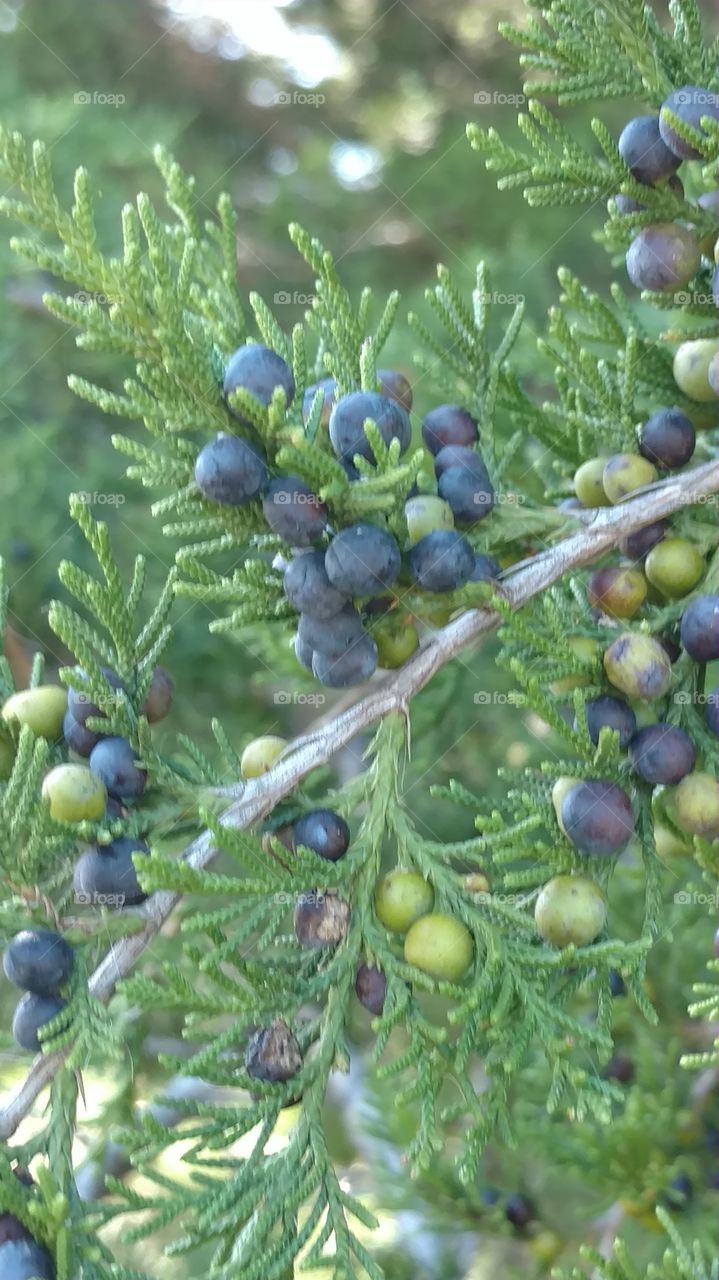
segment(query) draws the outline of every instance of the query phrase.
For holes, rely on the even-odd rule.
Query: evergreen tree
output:
[[[381,362],[402,302],[348,290],[324,244],[293,223],[290,238],[316,278],[311,306],[289,334],[261,295],[241,296],[236,273],[237,218],[227,195],[208,219],[190,176],[159,146],[164,208],[144,193],[123,208],[117,246],[103,250],[89,175],[79,168],[70,206],[56,190],[47,149],[7,130],[0,139],[4,213],[25,226],[12,247],[58,283],[44,302],[87,352],[108,356],[106,382],[71,373],[70,389],[103,414],[144,425],[112,436],[131,476],[150,491],[174,561],[160,590],[148,585],[142,556],[125,575],[109,531],[78,493],[69,506],[95,568],[64,561],[48,624],[72,659],[53,685],[36,660],[29,690],[15,689],[7,662],[2,666],[0,909],[7,979],[19,989],[13,1039],[35,1059],[0,1109],[0,1273],[141,1280],[146,1239],[216,1277],[283,1280],[299,1268],[341,1277],[403,1274],[373,1243],[374,1206],[397,1195],[397,1170],[383,1171],[378,1116],[394,1101],[389,1126],[431,1216],[517,1244],[501,1264],[504,1273],[628,1280],[716,1280],[717,991],[712,928],[719,834],[718,721],[711,663],[719,659],[716,423],[719,347],[713,256],[718,235],[719,77],[692,0],[672,4],[673,31],[633,0],[592,7],[561,0],[509,36],[526,48],[526,152],[471,124],[469,142],[531,205],[608,206],[602,238],[619,278],[602,299],[566,269],[540,348],[557,388],[545,403],[527,392],[516,353],[524,307],[496,326],[497,294],[483,263],[469,294],[445,266],[410,323],[418,341],[417,366],[445,395],[413,438],[408,381]],[[212,606],[211,646],[236,638],[263,659],[282,703],[355,689],[300,739],[248,738],[230,712],[212,722],[213,750],[152,730],[170,711],[174,687],[160,660],[190,601]],[[536,760],[502,772],[489,797],[436,776],[434,729],[444,715],[473,721],[496,694],[469,656],[476,641],[498,630],[506,715],[522,707],[542,747]],[[341,1176],[326,1101],[354,1071],[354,1119],[374,1163],[374,1197]],[[641,112],[618,137],[596,120],[591,144],[577,142],[543,98],[632,98]],[[127,1056],[146,1034],[181,1021],[186,1042],[159,1051],[165,1094],[135,1115]],[[119,1079],[87,1164],[76,1161],[75,1134],[83,1132],[82,1071]],[[343,782],[329,772],[338,752],[372,731],[364,768]],[[456,1237],[429,1273],[481,1276],[482,1259],[461,1263]],[[38,1128],[26,1135],[22,1121],[47,1088],[50,1103]],[[372,1040],[373,1078],[357,1067],[356,1039]],[[427,808],[407,804],[418,784],[432,788]],[[431,809],[458,815],[440,835]],[[673,314],[661,334],[649,305]]]

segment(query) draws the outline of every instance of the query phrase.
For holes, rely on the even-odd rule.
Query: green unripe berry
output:
[[[439,529],[454,529],[454,516],[451,508],[447,502],[440,498],[432,495],[417,495],[407,500],[405,504],[405,515],[410,545],[414,545],[427,534]]]
[[[682,343],[675,354],[673,365],[673,372],[675,381],[680,390],[690,399],[700,403],[712,403],[716,398],[716,394],[709,382],[708,371],[712,360],[719,351],[719,342],[715,339],[698,339]]]
[[[377,885],[375,895],[375,910],[378,918],[385,927],[397,933],[404,934],[414,922],[431,911],[434,903],[434,892],[432,886],[417,872],[395,870],[384,876]]]
[[[682,841],[671,829],[660,823],[654,823],[654,837],[657,856],[660,858],[676,856],[684,856],[691,855],[693,851],[691,846]]]
[[[633,617],[641,607],[647,597],[647,585],[644,575],[640,570],[625,566],[612,565],[603,567],[594,571],[589,580],[587,590],[589,603],[611,617],[624,619]]]
[[[607,907],[606,900],[599,886],[592,880],[583,876],[561,875],[555,877],[546,884],[541,891],[535,905],[535,920],[538,933],[543,940],[554,947],[561,948],[571,945],[585,946],[594,941],[606,923]]]
[[[652,549],[647,558],[644,569],[647,579],[664,596],[670,599],[678,599],[690,592],[702,578],[704,571],[704,560],[698,548],[688,539],[678,537],[665,539]]]
[[[678,825],[689,834],[710,838],[719,837],[719,783],[715,777],[705,772],[697,771],[686,776],[676,787],[672,799],[673,813]]]
[[[64,716],[67,709],[67,690],[62,686],[44,685],[31,689],[23,690],[10,696],[2,706],[2,716],[4,720],[21,725],[27,725],[36,736],[44,737],[49,741],[55,741],[61,737]]]
[[[268,735],[259,737],[248,744],[241,755],[240,768],[241,776],[245,779],[253,779],[261,776],[270,770],[288,744],[287,740],[279,736]]]
[[[658,641],[642,632],[627,632],[621,634],[606,650],[604,656],[605,671],[610,683],[623,692],[628,698],[639,701],[650,701],[664,696],[670,687],[671,679],[671,664],[667,652]]]
[[[607,457],[597,457],[582,464],[575,473],[573,482],[576,495],[584,508],[601,507],[610,505],[602,483],[604,468],[607,461]]]
[[[566,833],[561,816],[562,805],[565,797],[573,787],[577,785],[579,779],[572,777],[562,776],[556,780],[552,788],[551,797],[557,820],[560,829],[566,836]]]
[[[618,454],[608,459],[603,472],[603,486],[609,502],[614,505],[622,501],[634,491],[652,483],[657,479],[657,470],[651,462],[637,454]]]
[[[419,637],[416,627],[411,623],[402,624],[394,623],[390,624],[382,624],[373,631],[373,638],[377,646],[379,667],[386,669],[394,669],[403,665],[419,646]]]
[[[529,1242],[529,1247],[539,1266],[544,1270],[548,1269],[557,1259],[562,1252],[563,1244],[559,1236],[551,1230],[540,1230]]]
[[[599,647],[598,642],[590,637],[580,636],[568,636],[568,644],[574,654],[586,665],[596,666],[599,653]],[[586,686],[593,683],[593,675],[589,673],[585,675],[579,674],[567,676],[551,683],[550,688],[552,692],[559,695],[570,692],[577,688]]]
[[[42,786],[42,797],[48,804],[51,817],[58,821],[73,823],[84,821],[99,821],[104,817],[107,801],[107,791],[102,781],[93,774],[87,766],[78,764],[62,764],[50,770],[44,779]]]
[[[405,938],[404,953],[407,963],[436,978],[449,981],[458,981],[465,973],[474,959],[474,944],[471,933],[462,922],[454,917],[439,913],[433,913],[422,917],[411,926]]]

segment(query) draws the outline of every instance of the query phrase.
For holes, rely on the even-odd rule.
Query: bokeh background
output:
[[[197,180],[198,198],[211,216],[219,191],[228,190],[241,215],[236,264],[243,289],[261,292],[287,329],[302,315],[313,281],[286,237],[289,220],[299,221],[332,248],[349,287],[400,288],[403,310],[420,309],[437,262],[446,263],[469,289],[480,257],[490,263],[495,291],[526,299],[527,323],[518,353],[540,397],[552,390],[533,350],[547,307],[556,300],[556,269],[567,264],[598,292],[607,292],[611,267],[594,238],[603,210],[529,210],[518,192],[501,193],[465,140],[465,125],[471,118],[516,139],[522,85],[516,48],[496,34],[499,20],[525,21],[520,0],[120,0],[1,0],[0,5],[0,120],[48,143],[60,188],[68,196],[77,164],[88,167],[101,194],[98,221],[104,247],[117,246],[121,206],[143,189],[160,199],[161,185],[151,157],[154,142],[166,144]],[[109,442],[116,425],[67,390],[69,371],[118,386],[121,374],[107,357],[78,351],[72,333],[44,314],[40,297],[49,283],[11,254],[11,225],[0,229],[0,422],[4,447],[0,481],[0,544],[7,561],[12,623],[27,651],[42,648],[52,669],[68,661],[47,627],[47,604],[57,593],[57,566],[64,557],[86,562],[86,550],[66,511],[70,492],[121,494],[122,502],[93,512],[107,519],[123,564],[142,552],[159,584],[175,551],[150,513],[148,494],[122,476],[123,463]],[[353,1170],[352,1188],[373,1197],[383,1219],[375,1249],[382,1253],[389,1279],[471,1276],[483,1280],[505,1266],[477,1234],[471,1207],[443,1163],[437,1178],[418,1189],[402,1175],[402,1142],[412,1118],[392,1115],[391,1101],[361,1079],[338,1087],[330,1105],[332,1138],[338,1161]],[[485,688],[501,695],[472,713],[462,692],[465,664],[445,672],[419,701],[408,801],[418,819],[442,837],[457,839],[472,832],[471,815],[429,799],[429,784],[456,776],[480,794],[498,787],[496,767],[542,760],[545,729],[502,700],[508,678],[494,667],[491,643],[471,661]],[[239,747],[258,731],[292,732],[301,727],[307,708],[277,706],[264,663],[244,644],[208,634],[209,609],[182,602],[168,659],[179,693],[168,734],[182,730],[208,745],[210,716],[220,714]],[[133,1070],[118,1082],[133,1099],[158,1087],[152,1064],[158,1043],[133,1045]],[[203,1261],[167,1263],[117,1241],[118,1255],[174,1280],[202,1274]],[[411,373],[414,341],[402,318],[387,348],[387,362]],[[500,1161],[504,1185],[527,1180],[526,1151]],[[560,1168],[540,1173],[558,1218],[563,1209]],[[564,113],[571,130],[588,140],[592,105]],[[415,407],[422,416],[437,396],[426,378],[415,389]],[[602,118],[618,132],[628,112],[622,103],[602,107]],[[89,1082],[98,1106],[113,1082]],[[364,743],[339,765],[351,773]],[[366,1023],[352,1029],[357,1045],[367,1040]],[[516,1275],[534,1265],[519,1250]],[[13,1004],[7,991],[0,994],[3,1017]],[[168,1021],[158,1033],[171,1038],[177,1029]]]

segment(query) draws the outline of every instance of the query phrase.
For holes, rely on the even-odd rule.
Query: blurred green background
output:
[[[466,141],[465,124],[472,118],[513,140],[522,99],[517,50],[496,35],[499,19],[524,20],[517,0],[188,0],[5,0],[0,5],[0,120],[48,142],[61,191],[68,197],[76,165],[88,167],[101,196],[98,221],[104,247],[118,246],[120,208],[141,189],[161,197],[151,146],[160,140],[197,179],[198,198],[211,214],[219,191],[228,190],[241,215],[236,264],[242,288],[261,292],[287,330],[302,314],[313,283],[285,234],[289,220],[298,220],[333,249],[349,287],[400,288],[404,314],[423,307],[423,293],[442,261],[470,288],[478,259],[489,261],[496,291],[526,298],[528,320],[519,351],[540,396],[550,390],[534,355],[534,337],[556,295],[556,269],[567,264],[598,292],[608,292],[610,264],[591,236],[602,222],[602,210],[529,210],[518,192],[501,194]],[[47,627],[47,609],[63,557],[86,563],[85,547],[66,510],[70,492],[120,495],[122,502],[92,509],[107,520],[124,566],[140,551],[148,558],[152,582],[161,582],[175,550],[149,512],[149,494],[123,477],[124,463],[109,443],[116,424],[73,396],[65,384],[71,370],[118,388],[124,372],[120,364],[76,349],[73,334],[44,314],[40,296],[49,283],[10,253],[8,224],[0,236],[0,400],[5,464],[0,471],[1,550],[8,560],[12,623],[31,649],[44,649],[51,668],[68,661]],[[385,1098],[365,1092],[370,1134],[359,1104],[339,1081],[332,1138],[340,1160],[353,1167],[353,1185],[387,1211],[378,1241],[391,1279],[466,1276],[482,1280],[505,1266],[487,1245],[478,1250],[472,1215],[444,1165],[427,1187],[412,1189],[400,1173],[404,1116],[388,1124]],[[471,814],[430,801],[427,784],[457,776],[479,793],[497,787],[496,766],[540,761],[547,752],[546,727],[498,699],[469,714],[462,688],[468,667],[460,663],[440,676],[417,707],[416,752],[409,802],[419,820],[441,837],[457,839],[472,832]],[[257,732],[294,732],[308,715],[306,707],[276,705],[261,661],[243,645],[208,633],[211,610],[182,600],[167,661],[180,691],[167,733],[181,729],[207,744],[209,717],[219,713],[238,745]],[[488,645],[471,661],[485,688],[502,694],[509,686]],[[387,362],[410,373],[414,341],[401,321],[387,350]],[[561,1217],[562,1174],[542,1168],[540,1189]],[[157,1276],[202,1275],[201,1263],[154,1260]],[[593,104],[564,113],[570,128],[587,141]],[[531,1180],[521,1153],[511,1156],[500,1177]],[[415,407],[421,417],[437,398],[427,379],[416,388]],[[629,110],[621,103],[601,108],[602,117],[617,133]],[[152,1055],[141,1061],[138,1043],[137,1092],[152,1086]],[[519,1249],[516,1275],[536,1265]],[[341,763],[348,772],[357,766],[361,745]],[[147,1249],[125,1254],[117,1252],[147,1267]]]

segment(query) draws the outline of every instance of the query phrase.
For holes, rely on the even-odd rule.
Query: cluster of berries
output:
[[[450,592],[470,581],[496,576],[500,569],[490,557],[477,555],[466,537],[455,529],[455,524],[468,529],[490,514],[496,497],[478,446],[479,432],[475,419],[461,406],[441,405],[429,412],[422,425],[422,436],[434,462],[437,494],[413,494],[406,503],[407,540],[403,546],[391,530],[376,520],[333,529],[328,505],[297,475],[272,475],[266,455],[255,440],[223,432],[201,450],[195,464],[195,482],[200,493],[213,504],[236,507],[260,500],[267,526],[293,550],[284,573],[284,594],[299,616],[294,646],[298,661],[329,687],[352,687],[369,679],[379,664],[398,665],[420,641],[413,626],[400,646],[370,632],[372,619],[396,607],[400,580],[432,595]],[[403,454],[411,444],[411,388],[403,376],[391,370],[379,370],[380,391],[355,391],[338,397],[335,381],[328,378],[306,390],[304,416],[311,412],[317,395],[322,394],[321,424],[326,427],[331,448],[352,484],[364,483],[355,461],[376,461],[364,426],[373,422],[386,446],[396,439]],[[279,387],[288,406],[296,388],[290,367],[277,353],[259,344],[247,344],[235,352],[226,366],[224,389],[230,411],[247,432],[252,424],[233,406],[232,395],[240,389],[267,407]]]
[[[664,822],[656,820],[653,832],[659,856],[688,853],[686,837],[719,838],[719,779],[698,767],[698,749],[689,734],[677,725],[666,722],[656,704],[667,697],[672,680],[672,662],[682,650],[701,665],[719,658],[719,595],[696,595],[682,613],[679,634],[681,643],[671,655],[667,644],[645,633],[620,633],[603,652],[604,673],[616,692],[603,694],[585,703],[586,724],[591,741],[596,745],[604,728],[617,734],[619,748],[627,753],[628,774],[653,789],[653,801],[661,800]],[[627,846],[635,834],[635,816],[629,793],[612,780],[563,777],[556,779],[551,794],[558,826],[580,855],[588,859],[619,855]],[[606,922],[607,906],[603,892],[590,876],[560,875],[547,882],[536,900],[535,917],[538,933],[549,944],[558,947],[588,945],[600,935]],[[719,737],[719,688],[706,698],[705,715],[708,728]],[[583,655],[590,666],[599,662],[599,645],[589,640],[590,651]],[[570,691],[563,682],[560,693]]]
[[[26,724],[34,734],[66,747],[70,753],[87,759],[87,763],[70,760],[50,767],[42,782],[42,797],[53,820],[71,826],[127,818],[127,806],[139,798],[145,790],[147,775],[137,764],[132,747],[126,738],[102,733],[101,726],[112,700],[124,687],[113,670],[101,668],[108,690],[104,708],[81,691],[46,684],[12,694],[2,706],[1,716],[9,735],[2,740],[10,746],[4,776],[9,776],[14,757],[14,737],[20,727]],[[33,1052],[40,1048],[39,1029],[60,1014],[65,1006],[58,989],[68,981],[72,965],[72,948],[58,935],[42,929],[20,934],[9,946],[4,963],[7,976],[27,992],[17,1007],[12,1029],[18,1045]],[[139,905],[146,897],[139,883],[133,861],[134,852],[149,853],[148,845],[139,838],[119,835],[106,844],[92,844],[84,849],[75,865],[73,879],[76,904],[113,908]],[[142,712],[151,724],[160,720],[170,711],[174,690],[172,679],[162,667],[156,667]]]

